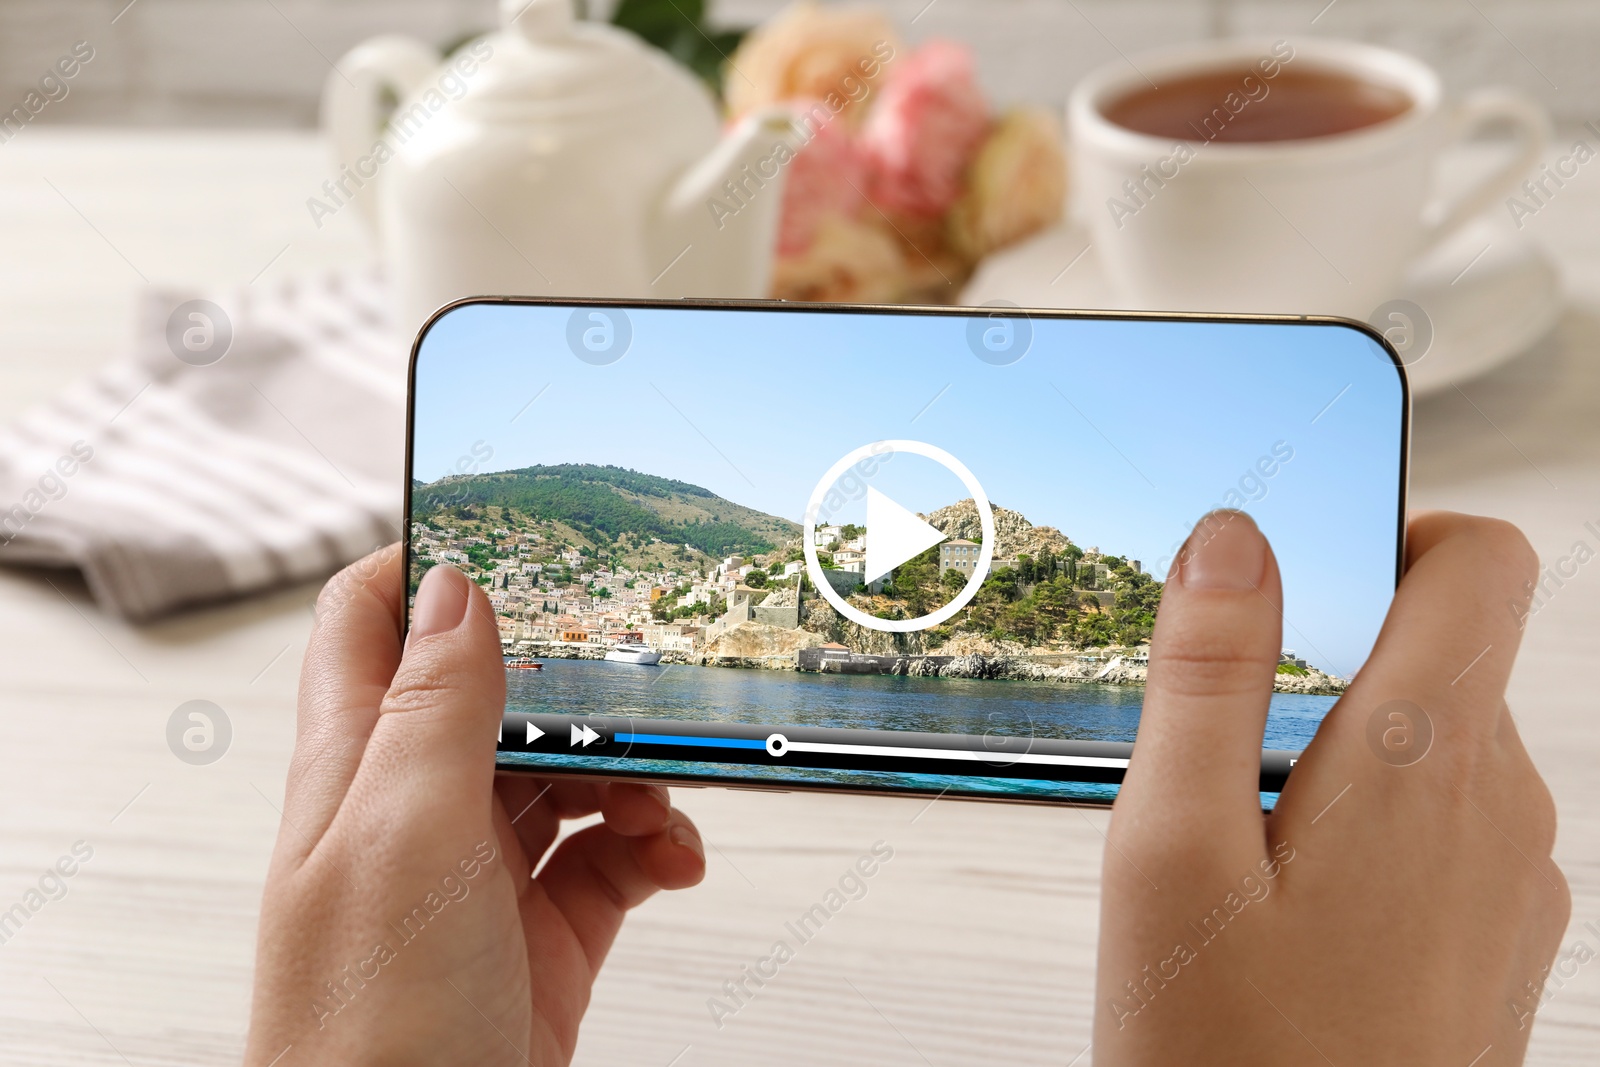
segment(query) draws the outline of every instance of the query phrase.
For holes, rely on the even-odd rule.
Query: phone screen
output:
[[[1282,572],[1284,644],[1264,740],[1261,787],[1268,808],[1300,753],[1373,646],[1401,568],[1408,403],[1404,376],[1391,352],[1366,329],[1340,321],[1127,317],[989,309],[855,309],[798,305],[590,304],[482,300],[445,310],[418,340],[412,371],[407,554],[411,596],[428,567],[449,562],[482,586],[498,622],[508,686],[498,763],[529,771],[731,785],[1089,802],[1113,800],[1137,734],[1151,637],[1164,580],[1193,525],[1215,508],[1247,511],[1270,539]]]

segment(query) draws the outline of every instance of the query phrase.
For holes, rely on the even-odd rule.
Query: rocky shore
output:
[[[857,656],[874,662],[840,673],[897,674],[905,676],[1104,684],[1144,686],[1147,668],[1142,664],[1121,663],[1107,671],[1099,661],[1046,662],[1023,653],[1006,650],[949,654],[885,654]],[[701,652],[664,652],[661,663],[750,669],[797,670],[800,650],[820,646],[822,635],[747,622],[729,631]],[[1277,674],[1274,687],[1275,692],[1314,695],[1339,695],[1346,689],[1347,681],[1312,668],[1304,675]],[[535,644],[530,653],[534,658],[598,660],[605,658],[602,646]]]
[[[992,656],[974,654],[954,656],[943,662],[944,657],[908,657],[904,673],[910,676],[1064,682],[1094,682],[1098,684],[1131,685],[1142,686],[1146,683],[1147,667],[1139,664],[1119,664],[1106,671],[1105,665],[1094,661],[1059,664],[1042,663],[1018,656]],[[1345,680],[1311,668],[1305,676],[1276,675],[1274,688],[1276,692],[1315,695],[1341,695],[1348,684]]]

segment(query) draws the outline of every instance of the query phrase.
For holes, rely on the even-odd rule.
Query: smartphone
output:
[[[410,371],[405,548],[410,600],[427,568],[449,562],[480,584],[497,616],[508,689],[497,760],[504,770],[686,784],[1081,803],[1113,801],[1137,734],[1150,639],[1164,580],[1194,523],[1217,507],[1249,512],[1272,543],[1283,575],[1284,644],[1265,734],[1260,789],[1269,809],[1300,753],[1372,648],[1402,567],[1410,399],[1401,360],[1373,329],[1351,320],[737,302],[475,299],[442,308],[416,339]]]

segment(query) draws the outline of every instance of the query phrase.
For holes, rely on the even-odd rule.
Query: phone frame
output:
[[[1384,335],[1371,324],[1341,316],[1081,310],[952,305],[872,304],[695,298],[664,299],[512,296],[477,296],[450,301],[431,314],[414,336],[408,360],[402,538],[402,640],[409,633],[412,499],[417,361],[427,336],[437,322],[462,306],[501,305],[536,307],[772,311],[787,313],[935,316],[969,319],[979,316],[1046,319],[1339,326],[1365,333],[1390,357],[1399,378],[1402,405],[1399,450],[1395,575],[1396,589],[1404,573],[1413,398],[1404,360]],[[880,797],[912,797],[1101,809],[1109,808],[1115,800],[1014,795],[912,788],[873,788],[844,783],[735,781],[720,776],[641,774],[503,765],[496,759],[496,773],[563,779],[618,781],[683,788],[716,787],[778,793],[813,792]]]

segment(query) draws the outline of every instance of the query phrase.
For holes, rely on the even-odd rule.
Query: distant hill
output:
[[[451,476],[429,484],[415,483],[413,490],[414,507],[420,518],[453,505],[497,506],[514,510],[534,521],[563,523],[588,535],[612,541],[625,534],[690,545],[712,556],[766,552],[799,535],[800,527],[793,522],[733,503],[700,486],[613,466],[562,464],[483,474]]]

